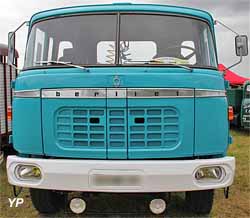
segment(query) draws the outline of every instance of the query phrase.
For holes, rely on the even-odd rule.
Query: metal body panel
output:
[[[171,99],[128,99],[128,106],[129,113],[128,120],[128,138],[129,142],[128,155],[130,159],[157,158],[162,158],[166,157],[170,158],[181,157],[189,157],[194,155],[194,140],[193,136],[194,132],[194,98],[186,99],[188,98],[178,99]],[[136,123],[136,119],[140,118],[144,119],[144,123]]]
[[[41,69],[24,71],[20,72],[18,82],[16,83],[15,90],[45,89],[64,88],[102,88],[104,87],[115,88],[113,80],[118,75],[121,81],[119,88],[134,88],[188,88],[205,89],[224,90],[224,79],[222,74],[215,70],[203,69],[195,69],[191,72],[184,69],[165,67],[91,67],[88,72],[83,72],[82,70],[74,68],[67,68]]]
[[[43,154],[43,148],[42,127],[42,122],[41,118],[42,114],[41,109],[41,99],[37,98],[16,98],[15,96],[13,103],[13,143],[15,150],[21,153],[30,154]]]
[[[184,16],[190,16],[206,20],[208,21],[213,28],[214,25],[212,16],[207,12],[201,10],[183,7],[170,6],[166,5],[138,4],[125,4],[119,5],[113,4],[105,5],[93,5],[70,7],[51,10],[40,12],[33,15],[30,21],[31,25],[36,22],[42,19],[47,19],[52,17],[63,16],[70,16],[79,14],[84,13],[88,13],[111,12],[121,12],[125,11],[132,12],[158,13],[169,14]]]
[[[195,105],[196,108],[195,113],[195,155],[199,156],[200,155],[214,155],[219,154],[226,153],[228,147],[229,141],[229,133],[228,114],[227,110],[228,106],[227,99],[226,97],[216,97],[214,98],[195,98]]]
[[[37,146],[22,149],[21,144],[25,144],[28,134],[22,131],[24,138],[14,136],[14,147],[16,143],[20,153],[34,153],[38,150],[49,156],[74,158],[117,159],[177,158],[214,154],[224,155],[228,144],[228,131],[227,112],[224,88],[224,77],[215,70],[196,69],[192,72],[182,69],[159,67],[102,67],[100,68],[89,68],[88,72],[73,68],[66,68],[39,70],[30,70],[22,72],[16,82],[15,91],[20,92],[30,90],[41,90],[41,98],[31,98],[30,102],[35,101],[35,106],[41,100],[40,110],[28,112],[35,116],[42,112],[42,124],[37,121],[36,125],[40,125],[43,137]],[[86,111],[89,115],[79,115],[83,126],[87,126],[87,130],[80,126],[80,135],[75,131],[67,130],[65,135],[62,131],[59,138],[55,124],[58,117],[58,111],[62,109],[68,109],[72,114],[75,110]],[[61,139],[65,136],[72,144],[61,145],[57,140]],[[144,129],[143,135],[134,136],[137,125]],[[89,116],[93,110],[101,111],[102,115]],[[114,80],[118,76],[120,80],[120,86],[115,88]],[[24,110],[23,105],[15,96],[14,102]],[[174,120],[173,126],[167,124],[168,120],[172,115]],[[73,128],[78,125],[73,120],[68,123]],[[21,126],[16,120],[15,126],[17,132]],[[93,117],[92,122],[100,122],[96,124],[85,123]],[[97,96],[93,96],[96,90],[101,91]],[[134,91],[138,92],[139,96],[134,97]],[[145,122],[140,124],[141,120],[136,118],[143,118]],[[134,110],[138,115],[129,114]],[[60,96],[56,96],[56,91],[60,91]],[[22,115],[14,113],[14,118]],[[79,96],[75,96],[75,92],[79,92]],[[220,120],[220,124],[213,126]],[[96,132],[89,132],[90,128]],[[77,137],[83,138],[78,141]],[[206,120],[209,116],[212,119]],[[95,125],[100,127],[95,129]],[[59,127],[64,129],[63,125]],[[150,122],[146,123],[149,118]],[[139,124],[134,123],[139,121]]]
[[[84,158],[96,158],[105,159],[106,157],[106,99],[95,99],[94,101],[90,99],[62,99],[42,99],[42,104],[43,130],[44,153],[49,156]],[[95,120],[91,121],[91,119],[99,119]]]

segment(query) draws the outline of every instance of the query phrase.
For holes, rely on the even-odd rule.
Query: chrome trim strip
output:
[[[115,98],[113,99],[122,98],[127,98],[127,89],[125,88],[108,88],[107,91],[107,98]]]
[[[26,90],[18,91],[14,91],[14,97],[27,98],[40,98],[40,91],[39,89],[35,89],[33,90]]]
[[[130,98],[193,98],[194,96],[194,89],[175,88],[133,88],[127,90],[127,97]]]
[[[102,98],[106,98],[106,89],[94,88],[81,88],[77,89],[46,89],[42,90],[42,98],[95,98],[93,99]]]
[[[177,88],[127,88],[129,89],[123,88],[79,88],[73,89],[65,88],[63,89],[43,89],[41,93],[41,97],[44,98],[91,98],[95,99],[102,98],[128,98],[132,99],[139,98],[191,98],[195,97],[199,98],[210,97],[226,97],[226,90],[199,89]],[[40,90],[29,90],[25,91],[15,91],[14,96],[17,97],[40,97]]]
[[[202,89],[196,89],[195,92],[195,97],[201,98],[206,97],[226,97],[226,91],[224,90],[218,90]]]

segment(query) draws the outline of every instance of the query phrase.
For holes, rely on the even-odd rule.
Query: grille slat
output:
[[[107,119],[109,122],[107,123],[108,133],[108,139],[109,143],[108,144],[109,146],[112,150],[118,148],[116,149],[126,148],[127,144],[127,140],[126,136],[127,132],[127,122],[126,124],[127,113],[126,109],[122,108],[117,108],[113,109],[108,109],[107,118]]]
[[[72,147],[91,148],[95,149],[96,147],[101,148],[106,148],[106,112],[105,108],[92,109],[72,108],[62,108],[57,111],[56,116],[56,127],[55,125],[56,133],[56,138],[59,144],[64,147]]]
[[[117,149],[130,149],[130,153],[134,149],[144,149],[148,150],[153,149],[161,149],[174,147],[178,144],[180,139],[179,118],[178,112],[174,107],[128,108],[99,108],[89,109],[75,108],[62,108],[57,111],[55,119],[55,136],[59,145],[63,147],[76,147],[89,149],[104,148],[115,151]]]
[[[144,149],[150,149],[170,147],[174,147],[178,143],[180,139],[179,126],[179,116],[178,112],[175,108],[171,107],[161,108],[137,108],[129,109],[129,133],[128,131],[129,137],[129,147],[139,149],[139,148]],[[144,118],[144,124],[135,122],[137,118]]]

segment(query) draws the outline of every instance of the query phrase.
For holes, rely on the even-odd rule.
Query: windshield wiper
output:
[[[39,64],[53,64],[64,65],[77,68],[84,70],[86,70],[86,68],[82,66],[78,65],[72,64],[72,62],[68,62],[58,61],[51,60],[49,61],[39,61],[34,63]]]
[[[174,66],[185,69],[191,72],[194,70],[190,67],[185,66],[183,65],[172,63],[163,63],[160,61],[154,60],[146,61],[140,60],[138,61],[128,61],[125,63],[138,63],[136,62],[141,63],[148,64],[155,63],[161,65],[161,64],[164,65],[169,65]]]

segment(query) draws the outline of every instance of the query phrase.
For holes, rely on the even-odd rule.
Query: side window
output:
[[[193,41],[183,41],[181,45],[182,46],[181,50],[181,54],[186,60],[187,58],[188,63],[192,65],[195,65],[197,63],[195,51],[195,45]]]
[[[72,42],[68,41],[62,41],[59,43],[58,54],[57,60],[60,61],[70,62],[72,59],[72,57],[70,56],[74,55],[69,53],[71,52],[67,52],[65,51],[70,51],[73,47],[73,46]]]

